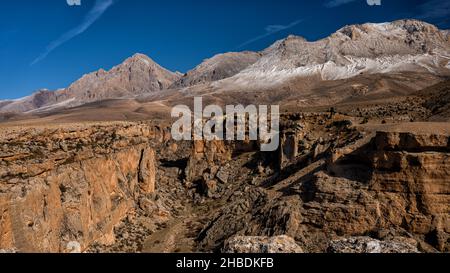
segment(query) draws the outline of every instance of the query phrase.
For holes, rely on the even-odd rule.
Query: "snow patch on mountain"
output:
[[[73,106],[73,103],[76,103],[76,98],[71,98],[64,101],[43,107],[36,109],[31,110],[26,112],[27,113],[34,113],[47,111],[56,109],[61,108]]]
[[[332,61],[328,61],[323,64],[315,64],[293,68],[286,69],[275,65],[269,70],[255,70],[251,68],[247,69],[235,76],[225,80],[214,83],[213,86],[222,89],[229,87],[234,89],[237,86],[255,88],[272,87],[297,77],[319,76],[323,80],[338,80],[351,78],[363,74],[389,73],[407,71],[427,71],[431,73],[438,73],[437,68],[440,60],[439,56],[435,56],[427,54],[422,55],[388,56],[374,59],[364,58],[357,58],[350,56],[343,56],[348,63],[347,65],[339,65]]]
[[[301,37],[291,36],[283,40],[278,41],[264,51],[262,58],[257,62],[233,77],[214,83],[213,86],[222,90],[230,90],[242,88],[252,89],[270,88],[298,77],[308,77],[313,76],[317,79],[328,80],[338,80],[351,78],[363,74],[377,74],[403,72],[419,72],[437,74],[448,74],[448,62],[450,54],[449,38],[434,26],[427,23],[415,20],[401,20],[390,23],[356,25],[346,26],[324,39],[318,41],[310,42]]]

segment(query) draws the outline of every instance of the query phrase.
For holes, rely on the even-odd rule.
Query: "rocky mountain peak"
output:
[[[132,56],[126,59],[121,65],[129,65],[144,64],[148,66],[158,66],[160,67],[155,61],[148,56],[144,54],[140,53],[137,53]]]
[[[405,51],[426,52],[431,49],[448,47],[448,41],[446,33],[440,30],[435,26],[428,23],[416,20],[400,20],[389,23],[370,23],[359,25],[353,25],[345,26],[329,37],[334,40],[348,44],[353,42],[355,44],[351,47],[356,47],[364,49],[364,45],[368,45],[372,48],[381,50],[388,49],[385,53],[389,53],[396,49],[398,54],[401,51]]]
[[[127,96],[131,96],[163,90],[169,87],[173,82],[180,77],[176,74],[164,68],[159,65],[146,55],[138,53],[127,59],[122,63],[114,67],[108,71],[101,69],[95,72],[85,75],[79,80],[74,83],[67,89],[66,96],[77,98],[77,101],[87,102]]]
[[[435,26],[426,22],[412,19],[405,19],[403,20],[398,20],[391,23],[392,25],[400,27],[408,31],[408,33],[420,32],[424,32],[435,33],[439,32],[439,29]]]
[[[262,51],[262,54],[265,55],[269,54],[275,51],[278,51],[285,50],[291,47],[295,49],[295,47],[301,44],[309,42],[306,39],[300,36],[294,35],[289,35],[288,37],[277,41],[270,46],[266,49]]]
[[[232,52],[215,55],[214,57],[205,60],[199,65],[192,70],[188,72],[172,85],[172,88],[192,86],[193,85],[211,82],[221,80],[233,76],[259,60],[262,54],[255,52],[245,51],[243,52]]]

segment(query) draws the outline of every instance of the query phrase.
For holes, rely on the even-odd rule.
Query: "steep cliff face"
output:
[[[415,238],[432,245],[440,251],[449,251],[449,236],[450,220],[449,216],[450,206],[449,156],[450,152],[448,135],[387,132],[379,132],[373,140],[366,145],[362,146],[343,156],[328,166],[328,172],[324,171],[317,173],[311,181],[302,185],[304,195],[303,200],[305,210],[301,212],[304,222],[321,227],[322,230],[331,234],[360,236],[374,233],[378,236],[384,237],[390,232],[395,235],[406,234],[414,234]]]
[[[422,235],[425,239],[441,251],[450,251],[450,179],[450,138],[446,135],[433,134],[391,133],[379,133],[376,139],[377,151],[374,155],[373,161],[374,171],[371,181],[371,190],[384,192],[385,196],[379,201],[386,204],[384,208],[388,220],[397,223],[410,232]]]
[[[390,249],[382,250],[389,252],[399,248],[389,242],[398,242],[411,247],[406,249],[417,248],[421,251],[449,251],[450,225],[450,171],[450,150],[448,134],[379,132],[373,138],[369,136],[345,147],[327,150],[323,158],[319,157],[306,166],[293,173],[286,179],[272,179],[263,183],[264,187],[252,189],[243,189],[239,199],[229,199],[229,204],[215,214],[214,219],[202,232],[201,245],[206,249],[219,249],[226,239],[234,235],[259,236],[269,236],[286,235],[293,237],[306,252],[320,252],[329,251],[333,241],[356,236],[369,236],[376,241],[380,240],[388,243]],[[358,249],[357,239],[353,246],[347,245],[347,251]]]
[[[2,143],[2,153],[0,157],[0,249],[14,249],[21,252],[58,252],[83,251],[94,242],[109,244],[114,242],[114,228],[135,206],[139,199],[153,193],[155,189],[156,166],[155,153],[148,141],[156,136],[147,125],[123,127],[118,126],[77,128],[73,131],[61,129],[30,132],[20,135],[13,135]]]

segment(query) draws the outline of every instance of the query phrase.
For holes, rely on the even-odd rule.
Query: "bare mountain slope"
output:
[[[418,96],[424,100],[423,105],[431,111],[432,116],[429,120],[446,121],[450,121],[450,80],[448,80],[432,86],[418,92]]]
[[[16,100],[4,101],[0,102],[0,112],[27,112],[31,110],[40,108],[50,104],[56,104],[58,99],[58,94],[60,91],[55,92],[44,89],[36,92],[29,96]]]
[[[84,76],[79,80],[72,84],[66,91],[67,97],[74,97],[81,101],[86,102],[96,101],[104,99],[137,95],[167,89],[178,77],[178,75],[165,69],[143,54],[136,54],[121,64],[113,68],[109,71],[101,70]]]
[[[259,53],[247,51],[245,52],[234,52],[222,54],[219,54],[211,58],[206,60],[194,69],[188,72],[181,78],[172,85],[172,88],[177,88],[190,86],[198,84],[211,82],[224,79],[233,76],[259,60],[262,55]]]
[[[450,43],[448,32],[440,30],[431,24],[414,20],[403,20],[390,23],[355,25],[344,27],[329,37],[315,42],[308,42],[304,38],[292,36],[276,43],[267,50],[267,54],[257,62],[240,73],[228,79],[216,83],[215,87],[224,90],[243,88],[257,89],[271,87],[284,83],[293,78],[300,77],[304,78],[318,76],[323,80],[334,80],[350,78],[362,74],[370,74],[412,71],[443,75],[449,75]]]
[[[8,101],[0,103],[0,112],[26,112],[36,110],[47,110],[64,108],[82,105],[87,103],[109,99],[135,96],[167,89],[181,75],[169,71],[159,65],[145,55],[141,54],[136,54],[126,60],[121,64],[114,67],[108,71],[101,69],[95,72],[85,75],[67,88],[53,92],[46,90],[42,90],[27,97],[13,101]]]
[[[450,75],[450,39],[449,33],[427,23],[415,20],[403,20],[390,23],[345,26],[327,38],[313,42],[309,42],[303,38],[294,36],[278,41],[260,53],[251,52],[227,53],[214,56],[184,75],[173,73],[161,67],[145,55],[137,54],[109,71],[101,70],[84,76],[67,88],[53,93],[46,91],[18,100],[0,102],[0,112],[7,113],[53,111],[110,99],[140,97],[153,97],[154,92],[170,90],[177,91],[182,88],[183,92],[176,93],[180,101],[193,94],[224,98],[227,96],[241,98],[251,102],[260,101],[276,102],[291,99],[301,99],[297,104],[304,105],[322,105],[360,97],[361,94],[367,98],[389,95],[400,95],[421,89],[436,83]],[[362,77],[379,76],[394,77],[393,83],[388,83],[384,80],[377,81],[378,85],[372,88],[366,84],[352,82],[338,90],[323,88],[331,81],[338,81]],[[267,94],[254,94],[256,90]],[[224,93],[237,93],[231,95]]]

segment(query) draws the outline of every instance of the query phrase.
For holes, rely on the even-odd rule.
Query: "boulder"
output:
[[[294,239],[285,235],[273,237],[251,236],[236,236],[226,241],[222,252],[227,253],[303,253],[302,248],[296,243]]]
[[[225,170],[222,166],[216,176],[219,181],[223,183],[227,183],[229,178],[229,174],[226,169]]]
[[[350,238],[346,238],[334,240],[330,243],[329,252],[334,253],[419,253],[417,246],[405,242],[395,241],[382,241],[370,238],[371,237],[352,237]]]

